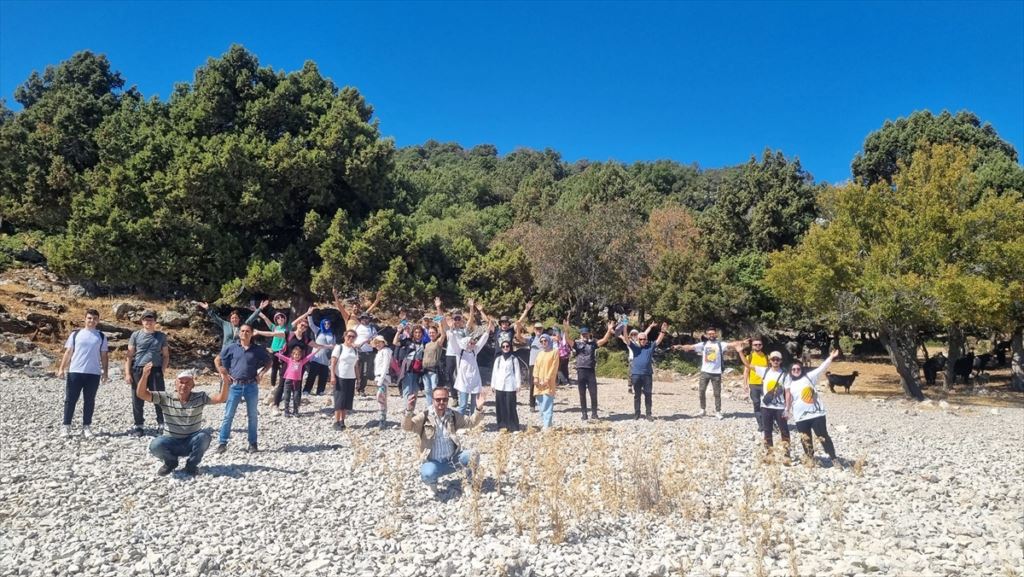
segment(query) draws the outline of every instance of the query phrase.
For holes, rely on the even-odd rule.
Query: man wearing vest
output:
[[[758,371],[751,368],[754,367],[768,368],[768,359],[763,350],[763,343],[762,339],[756,338],[751,341],[751,353],[749,359],[750,367],[745,367],[745,379],[749,387],[749,391],[759,432],[763,432],[763,424],[761,408],[761,398],[763,394],[763,380]]]
[[[96,395],[101,379],[105,382],[108,377],[108,344],[105,336],[96,328],[100,314],[94,309],[87,309],[85,319],[85,328],[73,331],[65,344],[65,351],[58,370],[58,377],[66,377],[66,390],[61,437],[69,437],[72,418],[79,398],[84,392],[83,411],[83,425],[82,436],[88,438],[94,436],[91,430],[91,425]]]
[[[432,392],[432,406],[422,412],[416,413],[406,411],[401,429],[418,434],[421,454],[423,461],[420,468],[421,479],[430,489],[433,495],[437,495],[437,483],[440,477],[454,472],[460,468],[467,468],[477,457],[473,451],[463,450],[458,441],[458,431],[472,428],[479,424],[483,417],[484,400],[482,396],[477,397],[476,403],[477,412],[472,416],[467,416],[448,407],[450,395],[446,387],[437,387]]]
[[[694,351],[701,354],[701,371],[699,379],[699,390],[700,410],[696,415],[701,416],[706,415],[706,391],[709,381],[713,387],[715,403],[715,416],[719,419],[724,418],[721,409],[721,380],[724,352],[737,343],[726,343],[718,340],[717,329],[709,326],[705,334],[707,341],[690,345],[675,345],[673,349],[687,351]]]

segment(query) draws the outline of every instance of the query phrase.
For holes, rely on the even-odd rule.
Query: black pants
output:
[[[763,393],[763,387],[760,385],[749,385],[750,394],[750,398],[752,402],[754,414],[758,427],[758,431],[764,431],[763,414],[761,404],[761,400]]]
[[[827,429],[826,416],[820,416],[808,420],[797,422],[795,427],[801,436],[801,441],[805,454],[809,457],[813,457],[814,452],[813,445],[812,433],[818,437],[823,447],[830,458],[835,459],[836,455],[833,443],[828,434]]]
[[[497,423],[499,429],[505,429],[511,432],[519,431],[520,425],[517,410],[517,403],[516,392],[512,391],[494,391]]]
[[[577,382],[582,416],[586,420],[588,411],[587,396],[587,392],[589,391],[591,402],[591,409],[593,417],[597,418],[598,405],[597,396],[597,385],[595,369],[591,368],[577,368]]]
[[[533,374],[534,370],[534,365],[528,365],[528,382],[530,383],[529,394],[529,405],[532,411],[536,408],[536,400],[534,382]]]
[[[761,421],[763,425],[763,433],[766,446],[770,447],[773,446],[773,430],[774,424],[778,426],[783,443],[787,445],[790,443],[790,436],[787,421],[784,416],[785,409],[776,409],[764,407],[761,410]]]
[[[276,390],[278,383],[278,378],[279,374],[283,373],[284,366],[284,362],[282,361],[272,352],[272,361],[270,381],[271,386],[275,388],[275,404],[279,404],[280,400],[280,395]],[[282,379],[283,381],[283,374]]]
[[[144,422],[144,418],[143,407],[145,402],[135,394],[136,388],[143,371],[142,367],[134,367],[132,371],[132,394],[132,405],[134,425],[137,429],[142,429]],[[150,372],[149,379],[146,386],[149,391],[165,391],[165,387],[162,369],[162,367],[153,367]],[[154,405],[156,413],[156,419],[158,424],[164,424],[164,419],[163,412],[160,406]]]
[[[360,352],[358,356],[358,361],[360,365],[361,372],[357,389],[360,394],[365,394],[366,383],[371,379],[377,377],[374,374],[374,359],[377,351],[371,351],[369,352]]]
[[[454,405],[457,405],[458,401],[458,394],[454,389],[458,363],[457,357],[453,356],[445,356],[444,382],[443,386],[449,390],[450,398],[454,401]]]
[[[314,383],[317,384],[316,395],[322,395],[324,391],[330,375],[330,366],[321,364],[313,360],[307,364],[307,378],[303,391],[308,394],[312,392]]]
[[[84,392],[83,411],[83,426],[91,426],[95,403],[95,399],[100,380],[100,375],[81,373],[67,373],[63,421],[63,425],[70,425],[72,420],[79,396]]]
[[[569,358],[567,357],[565,358],[560,358],[559,362],[559,366],[557,374],[557,383],[560,385],[566,384],[570,384],[569,373]]]
[[[280,386],[282,390],[283,398],[285,404],[284,409],[285,414],[292,413],[298,415],[301,400],[302,388],[301,380],[286,380],[282,379]]]
[[[640,417],[641,399],[641,394],[643,395],[645,404],[646,416],[650,417],[652,414],[653,375],[630,375],[634,393],[634,415]]]
[[[712,383],[713,389],[716,413],[721,411],[721,374],[701,372],[699,379],[699,396],[700,406],[702,410],[706,410],[706,394],[708,383]]]

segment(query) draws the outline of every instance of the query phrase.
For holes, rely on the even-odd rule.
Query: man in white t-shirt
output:
[[[63,422],[60,433],[63,438],[70,435],[71,422],[79,397],[84,395],[83,406],[83,437],[93,437],[91,426],[96,394],[101,381],[106,382],[108,378],[108,344],[105,335],[97,329],[100,314],[94,309],[87,309],[84,328],[73,331],[65,344],[65,351],[58,370],[58,377],[66,377],[66,383]]]
[[[724,418],[721,409],[721,378],[724,361],[724,354],[728,349],[743,341],[728,342],[719,341],[716,327],[709,327],[705,334],[707,341],[690,345],[676,345],[672,348],[676,350],[693,351],[701,354],[701,365],[699,381],[699,393],[700,409],[697,415],[703,417],[706,413],[706,390],[709,382],[712,383],[715,403],[715,416],[719,419]]]

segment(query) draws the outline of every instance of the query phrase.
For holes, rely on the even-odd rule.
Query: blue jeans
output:
[[[419,375],[411,372],[409,372],[404,375],[401,383],[402,394],[408,410],[413,410],[415,406],[415,400],[419,390]]]
[[[537,395],[536,398],[541,414],[543,428],[548,428],[552,427],[554,397],[550,395]]]
[[[424,371],[421,376],[424,387],[424,391],[427,399],[432,399],[432,390],[438,386],[438,373],[435,371]],[[432,401],[428,400],[427,404],[428,408],[431,405]]]
[[[151,454],[162,460],[170,467],[177,468],[179,457],[187,457],[187,464],[197,466],[201,461],[211,442],[211,435],[208,431],[200,430],[184,438],[179,438],[168,435],[162,435],[152,440],[149,449]]]
[[[458,410],[465,416],[472,416],[475,412],[478,393],[469,394],[465,392],[459,391],[459,405]]]
[[[229,440],[232,422],[237,408],[241,399],[245,399],[248,423],[248,442],[253,445],[257,444],[258,402],[258,387],[256,382],[243,384],[235,383],[230,385],[229,394],[226,404],[224,418],[219,433],[219,444],[226,444]]]
[[[423,482],[431,485],[436,484],[440,477],[453,473],[459,468],[469,467],[470,461],[476,458],[475,452],[467,450],[463,450],[454,458],[448,461],[442,461],[426,460],[421,466],[420,475]],[[471,471],[467,471],[467,476],[471,476]]]

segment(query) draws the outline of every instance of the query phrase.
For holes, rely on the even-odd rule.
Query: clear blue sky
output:
[[[503,154],[521,146],[557,149],[566,160],[651,160],[667,158],[711,168],[739,163],[769,147],[799,158],[816,179],[835,182],[849,178],[849,164],[867,134],[882,123],[920,109],[972,110],[1021,151],[1024,140],[1024,2],[858,3],[503,3],[181,2],[4,2],[0,3],[0,93],[13,108],[13,90],[31,73],[83,49],[104,53],[126,80],[146,94],[166,98],[175,82],[191,80],[195,67],[239,42],[275,69],[293,71],[310,58],[337,84],[356,86],[375,107],[383,132],[403,146],[433,139],[471,145],[492,142]]]

